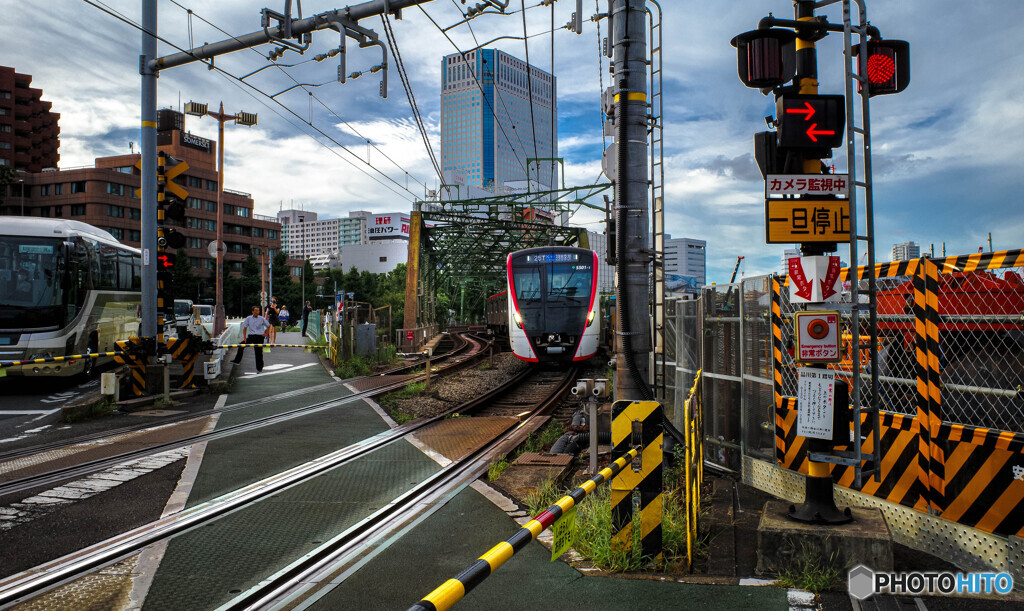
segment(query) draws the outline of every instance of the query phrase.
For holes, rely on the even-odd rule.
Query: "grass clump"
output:
[[[371,364],[366,358],[361,355],[354,355],[348,359],[341,362],[335,369],[335,375],[342,379],[347,379],[369,375],[372,368]]]
[[[577,537],[573,547],[582,555],[599,567],[612,572],[631,572],[651,569],[652,558],[643,557],[640,539],[641,527],[639,510],[633,513],[631,526],[632,538],[629,546],[622,548],[612,545],[612,520],[610,487],[606,484],[600,486],[577,506]],[[664,564],[658,568],[658,572],[671,573],[684,571],[686,566],[686,520],[685,505],[678,490],[666,490],[663,496],[663,516],[662,527]],[[524,500],[531,514],[537,515],[570,491],[560,490],[550,479]],[[694,556],[707,555],[707,536],[696,542]]]
[[[405,388],[385,394],[379,401],[379,404],[386,409],[394,421],[398,424],[404,424],[414,419],[414,416],[407,413],[399,409],[398,403],[403,400],[422,395],[426,387],[426,382],[409,383]]]
[[[777,584],[784,587],[801,589],[817,593],[828,590],[836,589],[843,585],[843,572],[838,564],[836,553],[826,559],[820,552],[809,547],[805,542],[801,542],[798,551],[794,543],[791,549],[794,553],[795,567],[781,571]]]
[[[505,455],[503,455],[495,462],[490,463],[488,470],[488,481],[492,482],[498,479],[505,470],[510,466]]]
[[[565,433],[565,428],[563,424],[556,420],[552,420],[541,432],[539,439],[540,445],[545,449],[550,449],[553,444]]]
[[[62,417],[64,423],[71,424],[86,420],[108,416],[117,409],[117,405],[109,398],[105,398],[94,403],[87,408],[84,407],[80,408],[63,410]]]

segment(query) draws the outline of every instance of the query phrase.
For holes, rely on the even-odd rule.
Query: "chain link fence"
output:
[[[707,461],[738,471],[743,454],[771,460],[775,451],[775,407],[773,381],[777,375],[784,398],[797,395],[796,364],[793,359],[793,314],[801,308],[790,303],[787,285],[779,286],[780,354],[773,355],[771,316],[773,292],[772,276],[761,276],[737,283],[705,287],[697,301],[668,300],[666,310],[666,361],[675,372],[666,397],[675,409],[665,409],[673,423],[681,426],[683,391],[691,386],[698,370],[705,371],[702,381]],[[1006,256],[980,266],[973,256],[935,260],[939,270],[937,299],[941,418],[946,423],[1021,433],[1024,426],[1024,267],[1014,266],[1024,258]],[[924,295],[913,287],[917,261],[881,264],[877,281],[879,406],[884,411],[911,416],[918,415],[918,351],[922,349],[916,327],[922,324]],[[852,330],[848,292],[847,302],[822,306],[841,311],[842,361],[829,366],[848,381],[852,380],[854,343],[869,344],[868,313],[861,313],[860,328]],[[871,395],[869,351],[862,350],[862,405],[866,406]],[[860,280],[862,291],[867,291],[867,280]]]

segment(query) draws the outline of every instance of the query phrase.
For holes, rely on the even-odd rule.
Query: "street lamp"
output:
[[[197,103],[189,101],[185,106],[185,113],[194,116],[210,116],[218,121],[218,165],[217,172],[218,178],[217,201],[217,249],[216,290],[214,324],[214,335],[219,335],[225,330],[225,315],[223,293],[223,282],[224,262],[223,257],[225,249],[223,235],[223,207],[222,198],[224,183],[224,122],[233,121],[238,125],[252,126],[257,123],[257,114],[253,113],[240,112],[236,115],[229,115],[224,113],[223,101],[220,103],[219,112],[208,111],[208,104]]]
[[[25,216],[24,203],[24,179],[19,177],[18,181],[20,197],[21,211],[21,216]]]

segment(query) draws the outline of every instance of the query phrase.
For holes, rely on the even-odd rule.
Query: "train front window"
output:
[[[555,263],[548,267],[548,302],[567,301],[578,302],[584,300],[589,300],[592,277],[592,272],[590,266],[573,263]]]
[[[33,329],[59,327],[63,322],[62,292],[61,285],[63,244],[59,239],[15,236],[0,236],[0,329]]]
[[[540,269],[536,267],[513,267],[512,273],[517,303],[522,304],[540,300],[542,296],[541,279]]]

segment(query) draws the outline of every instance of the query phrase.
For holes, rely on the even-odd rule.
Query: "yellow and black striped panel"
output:
[[[147,366],[147,357],[135,357],[130,361],[131,373],[132,391],[135,396],[142,396],[146,394],[147,386],[146,382]],[[143,343],[142,338],[136,337],[132,337],[127,341],[132,346],[128,349],[139,351]]]
[[[923,484],[918,477],[919,444],[915,418],[898,414],[883,412],[880,416],[880,432],[882,440],[882,462],[880,474],[874,478],[866,478],[860,490],[868,494],[923,511],[927,510]],[[779,450],[782,454],[781,467],[808,474],[807,439],[796,434],[796,409],[785,409],[777,413],[777,430],[781,435]],[[843,465],[830,465],[833,479],[838,485],[854,489],[855,471],[852,467]],[[874,449],[874,435],[863,423],[863,430],[869,431],[861,450],[869,455]],[[845,446],[837,446],[837,450],[850,449]],[[865,413],[862,417],[862,423],[868,417]]]
[[[915,416],[881,412],[880,421],[882,460],[879,476],[866,479],[860,491],[922,511],[934,510],[947,519],[1002,536],[1024,536],[1024,432],[1003,431],[942,423],[939,317],[938,295],[940,274],[1024,267],[1024,249],[881,264],[874,266],[877,277],[913,276],[918,394]],[[776,410],[776,455],[780,466],[807,473],[806,439],[796,435],[796,399],[782,394],[782,323],[780,291],[787,279],[782,277],[773,280],[772,324]],[[832,477],[840,485],[853,488],[854,468],[845,466],[832,466]],[[862,449],[870,454],[874,447],[873,434],[869,432]],[[861,278],[866,267],[857,268]],[[844,268],[842,276],[845,280],[849,270]]]
[[[656,401],[637,401],[621,400],[612,404],[612,430],[613,454],[622,455],[632,448],[632,431],[634,421],[640,421],[642,428],[640,448],[641,469],[637,472],[630,467],[623,469],[613,480],[611,486],[612,521],[612,545],[619,549],[630,549],[634,538],[633,527],[633,492],[638,490],[640,497],[640,539],[642,556],[660,559],[662,554],[663,462],[663,408]]]
[[[941,514],[943,518],[1000,535],[1024,537],[1024,433],[994,430],[967,426],[945,424],[939,434],[945,450],[945,505]]]
[[[944,454],[936,440],[941,422],[941,410],[940,389],[941,384],[939,358],[938,268],[930,259],[922,259],[923,263],[914,277],[914,308],[916,340],[915,347],[917,383],[917,414],[919,430],[919,452],[918,473],[930,510],[937,511],[943,506]]]

